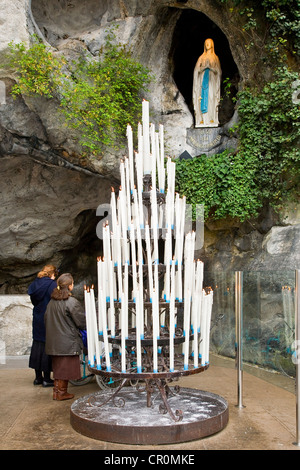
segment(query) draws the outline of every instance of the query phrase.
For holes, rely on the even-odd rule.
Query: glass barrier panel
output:
[[[243,316],[242,339],[242,350],[243,370],[294,391],[294,380],[296,373],[296,367],[293,358],[293,345],[295,333],[295,271],[279,271],[275,272],[263,271],[243,271],[242,307]],[[235,272],[226,271],[222,272],[204,272],[204,287],[212,287],[214,292],[211,324],[210,347],[210,362],[225,360],[225,365],[231,364],[235,368],[236,346],[235,313]]]
[[[251,365],[273,373],[273,379],[279,378],[274,373],[289,378],[295,378],[296,369],[293,359],[293,352],[292,345],[294,341],[295,329],[295,310],[294,306],[295,286],[295,271],[283,272],[243,272],[243,331],[242,335],[243,355],[243,364]],[[255,368],[251,367],[248,371],[255,373]]]
[[[213,302],[211,322],[210,349],[210,362],[214,364],[218,358],[218,364],[223,359],[222,363],[226,366],[235,367],[235,273],[231,271],[226,272],[204,272],[204,287],[211,287],[213,290]]]

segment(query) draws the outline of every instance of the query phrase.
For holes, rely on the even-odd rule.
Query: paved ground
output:
[[[289,379],[282,389],[269,381],[245,372],[243,374],[243,403],[245,407],[241,409],[237,407],[237,395],[236,372],[232,365],[226,366],[216,358],[206,372],[179,380],[180,385],[207,391],[220,395],[227,400],[229,407],[229,421],[225,429],[214,435],[200,440],[178,444],[154,446],[125,445],[95,440],[77,433],[70,425],[70,407],[73,400],[58,402],[52,400],[52,389],[33,385],[33,371],[25,367],[5,365],[0,366],[0,450],[105,450],[120,455],[116,451],[134,451],[138,450],[191,452],[201,450],[300,450],[300,447],[294,445],[296,430],[296,402],[293,390],[294,382]],[[68,387],[77,398],[100,390],[95,380],[89,384],[79,387]]]

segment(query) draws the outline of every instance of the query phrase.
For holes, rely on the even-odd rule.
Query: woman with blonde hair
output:
[[[51,295],[56,286],[55,278],[57,275],[56,267],[52,265],[46,265],[37,275],[36,279],[29,286],[28,291],[33,307],[32,335],[33,339],[29,362],[29,367],[35,369],[35,376],[34,385],[43,385],[44,387],[53,386],[53,381],[50,377],[51,373],[51,359],[45,352],[45,333],[44,316],[48,302],[50,301]]]
[[[218,108],[220,99],[221,68],[219,59],[214,50],[214,41],[209,38],[205,40],[204,47],[204,52],[198,59],[194,70],[193,85],[193,101],[195,116],[195,127],[216,127],[219,125],[218,114]]]
[[[53,292],[45,314],[46,338],[46,344],[45,349],[47,354],[51,356],[54,381],[53,396],[53,400],[64,400],[73,398],[74,394],[69,394],[67,390],[69,380],[75,380],[81,378],[80,362],[79,357],[83,347],[80,331],[86,328],[85,312],[79,301],[73,297],[71,293],[74,286],[73,276],[69,273],[65,273],[60,276],[57,281],[57,287]]]

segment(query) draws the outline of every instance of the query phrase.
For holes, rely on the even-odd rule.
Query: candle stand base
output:
[[[170,408],[178,411],[177,417],[181,419],[173,420],[165,411],[165,404],[161,394],[157,394],[151,401],[151,406],[144,407],[148,393],[146,389],[138,391],[132,387],[123,387],[118,399],[113,402],[115,406],[111,406],[111,391],[106,390],[82,397],[75,401],[71,408],[71,424],[75,431],[88,437],[103,441],[137,445],[148,445],[178,443],[201,439],[216,433],[224,429],[228,422],[228,406],[226,401],[220,396],[204,391],[186,388],[182,388],[179,393],[170,386],[168,401]],[[158,412],[153,413],[153,408],[157,408]]]

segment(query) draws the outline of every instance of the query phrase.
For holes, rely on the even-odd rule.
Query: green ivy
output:
[[[241,154],[234,154],[227,151],[210,157],[203,155],[187,160],[176,160],[176,190],[181,194],[186,196],[188,203],[195,207],[198,204],[204,204],[204,213],[205,219],[211,218],[220,219],[227,217],[227,216],[244,220],[250,216],[257,213],[260,206],[260,199],[257,194],[254,181],[256,170],[252,160],[246,162]]]
[[[251,34],[257,32],[260,24],[267,31],[266,40],[264,45],[269,54],[272,54],[277,60],[281,60],[281,56],[288,51],[293,54],[299,54],[300,50],[300,0],[219,0],[220,4],[225,4],[229,10],[243,17],[244,21],[243,31],[247,31]],[[258,40],[258,36],[253,36],[253,40],[248,44],[251,46],[255,44],[255,39]],[[263,16],[263,24],[261,24],[261,13]]]
[[[300,136],[300,109],[297,100],[293,100],[293,84],[299,76],[285,67],[281,67],[275,71],[274,79],[265,85],[262,91],[247,88],[238,94],[239,104],[238,108],[240,121],[238,128],[240,144],[236,152],[227,151],[210,157],[203,155],[193,159],[177,161],[177,191],[186,196],[189,204],[204,204],[205,210],[205,217],[219,219],[227,216],[236,217],[242,221],[258,215],[259,211],[266,202],[278,208],[284,201],[297,195],[299,187],[300,163],[300,152],[299,148]]]

